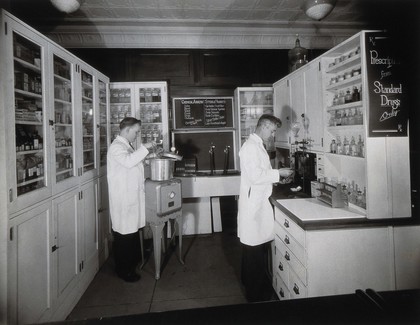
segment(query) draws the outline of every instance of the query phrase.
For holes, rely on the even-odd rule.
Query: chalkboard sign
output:
[[[369,120],[368,127],[369,133],[369,137],[380,137],[389,136],[393,137],[402,136],[407,136],[408,112],[408,108],[405,100],[406,94],[403,80],[402,63],[398,56],[398,51],[402,50],[392,42],[386,33],[380,32],[367,32],[365,35],[366,63],[367,73],[367,81],[369,100],[369,110],[368,114]]]
[[[210,128],[233,128],[233,97],[210,97],[206,98],[173,98],[174,129]]]

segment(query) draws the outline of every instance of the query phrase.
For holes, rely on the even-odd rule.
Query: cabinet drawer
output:
[[[289,266],[288,262],[284,257],[282,253],[283,250],[279,247],[283,244],[281,244],[281,240],[277,237],[275,239],[275,247],[276,245],[275,251],[275,255],[276,255],[275,259],[275,263],[273,266],[273,274],[278,273],[281,277],[283,279],[284,283],[288,283],[289,279]]]
[[[290,299],[290,293],[287,286],[283,280],[277,272],[275,275],[275,289],[276,293],[280,300]]]
[[[324,155],[322,154],[317,154],[316,157],[316,164],[319,165],[324,165]]]
[[[317,176],[319,177],[323,177],[325,174],[325,170],[323,165],[317,165]]]
[[[305,285],[296,274],[292,271],[290,272],[289,285],[290,295],[291,299],[303,298],[307,297],[307,288]]]
[[[292,252],[305,267],[306,265],[305,250],[301,244],[297,242],[295,238],[290,235],[284,228],[280,226],[276,223],[275,230],[276,234],[283,242],[289,250],[293,251]]]
[[[295,223],[281,211],[277,208],[275,210],[275,218],[279,225],[283,227],[302,247],[305,247],[305,231]]]
[[[286,245],[280,240],[279,244],[277,248],[277,249],[284,258],[284,259],[290,267],[289,274],[289,278],[290,280],[290,275],[292,272],[292,270],[296,273],[303,283],[305,284],[307,283],[306,278],[306,269],[298,259]],[[289,289],[291,289],[290,286]]]

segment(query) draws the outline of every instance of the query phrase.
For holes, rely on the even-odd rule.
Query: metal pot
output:
[[[151,172],[151,180],[155,181],[159,181],[168,180],[172,178],[173,178],[174,162],[174,160],[169,158],[155,158],[150,160]]]
[[[174,152],[159,152],[155,158],[149,159],[151,174],[150,179],[153,181],[159,181],[168,180],[173,178],[173,173],[175,165],[175,161],[182,160],[183,157]]]

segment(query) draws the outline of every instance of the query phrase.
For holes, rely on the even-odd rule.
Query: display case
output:
[[[377,97],[383,99],[382,89],[375,87],[377,83],[396,83],[394,78],[398,75],[398,63],[394,66],[384,66],[372,59],[372,55],[385,55],[391,43],[386,41],[387,36],[373,32],[362,31],[321,56],[324,113],[324,139],[325,143],[324,168],[327,183],[340,183],[347,196],[348,206],[371,218],[384,218],[407,217],[411,215],[410,190],[409,141],[408,136],[403,134],[371,134],[372,124],[379,128],[388,121],[374,115],[378,109],[382,113],[388,111],[388,103],[372,105],[371,100]],[[379,79],[375,79],[374,72],[380,68],[383,73]],[[381,41],[382,46],[368,50],[369,46],[373,47]],[[401,130],[406,127],[402,119]],[[403,99],[398,99],[399,103],[403,103]],[[400,107],[400,114],[404,114]],[[367,33],[369,33],[369,44]]]
[[[251,133],[254,133],[259,117],[263,114],[273,114],[273,87],[241,87],[236,89],[235,90],[235,104],[237,108],[239,125],[238,129],[239,149]],[[274,150],[274,142],[266,145],[268,151],[271,147]]]
[[[124,117],[132,116],[142,121],[141,130],[139,137],[134,145],[137,147],[140,143],[155,141],[163,150],[169,150],[168,121],[168,107],[167,86],[166,82],[129,82],[125,83],[110,83],[110,98],[111,96],[110,111],[111,118],[110,120],[112,139],[114,139],[119,132],[119,124]]]
[[[99,130],[99,165],[100,173],[102,174],[106,173],[107,155],[109,144],[109,110],[108,99],[109,95],[108,88],[108,83],[99,78],[98,79],[99,108],[98,120]]]

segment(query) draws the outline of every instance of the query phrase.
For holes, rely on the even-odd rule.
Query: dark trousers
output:
[[[117,232],[113,231],[114,241],[113,246],[116,271],[119,276],[125,276],[131,273],[134,273],[137,265],[141,260],[141,253],[140,244],[139,231],[129,234],[121,234]]]
[[[250,302],[264,301],[270,299],[271,293],[272,292],[271,285],[266,270],[268,263],[268,251],[269,243],[265,243],[257,246],[249,246],[242,243],[242,263],[241,272],[242,284],[244,285],[246,298]]]

